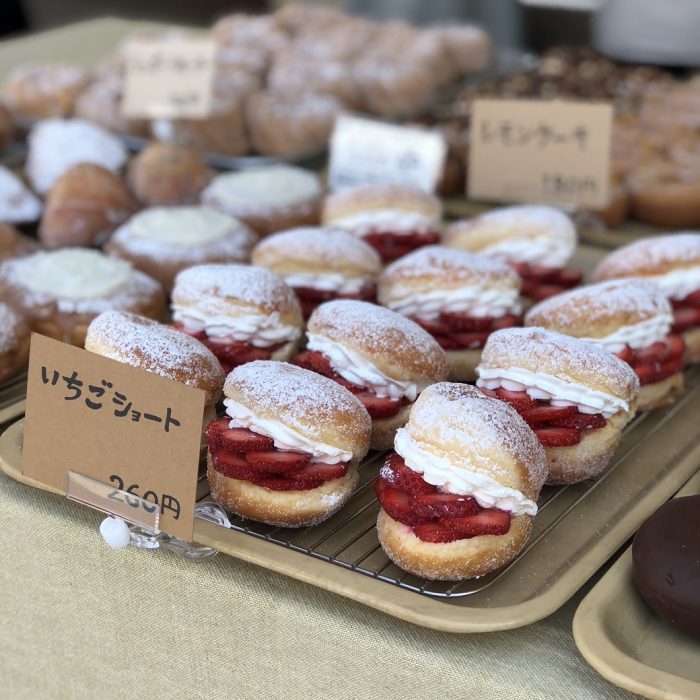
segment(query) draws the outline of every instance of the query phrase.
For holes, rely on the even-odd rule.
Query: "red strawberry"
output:
[[[335,298],[335,292],[327,290],[320,290],[308,287],[295,287],[294,290],[297,295],[302,299],[320,302],[330,300]]]
[[[255,480],[257,477],[255,470],[247,463],[243,457],[231,453],[216,451],[212,453],[212,462],[215,470],[230,478],[251,481]]]
[[[668,351],[667,344],[664,342],[656,342],[649,346],[636,350],[636,362],[640,364],[650,364],[656,361],[663,361]]]
[[[558,270],[554,281],[563,286],[569,288],[576,286],[582,281],[582,272],[573,268],[563,268]]]
[[[529,263],[523,262],[516,262],[511,265],[521,277],[525,278],[530,275],[530,267]]]
[[[498,395],[497,390],[488,389],[485,387],[478,387],[481,392],[485,395],[491,398],[498,398]]]
[[[683,370],[684,363],[682,357],[669,360],[661,365],[658,371],[658,377],[656,381],[660,381]]]
[[[698,308],[700,305],[700,290],[696,290],[690,294],[682,300],[684,305]]]
[[[416,536],[423,541],[434,543],[446,543],[454,541],[460,538],[454,532],[438,523],[424,523],[413,526],[413,531]]]
[[[435,339],[441,347],[445,350],[456,350],[461,348],[463,346],[456,339],[446,335],[434,335]]]
[[[668,355],[669,359],[674,359],[682,357],[686,348],[685,342],[681,336],[677,335],[669,335],[666,341],[668,348]]]
[[[386,485],[381,478],[375,482],[375,492],[382,507],[391,518],[407,525],[418,525],[422,520],[416,516],[411,510],[409,494],[400,490]]]
[[[521,284],[520,292],[521,296],[529,297],[538,288],[539,284],[536,280],[528,278],[523,278]]]
[[[272,355],[273,348],[261,348],[250,346],[235,353],[235,361],[228,363],[234,366],[238,366],[258,360],[269,360]],[[222,363],[227,361],[225,359],[219,358]]]
[[[574,428],[578,430],[597,429],[605,427],[607,421],[603,415],[599,414],[587,414],[578,412],[574,415],[554,421],[550,421],[549,424],[555,427],[565,427]]]
[[[381,398],[372,393],[367,391],[357,394],[357,398],[362,402],[373,420],[379,420],[392,417],[397,415],[405,403],[401,399]]]
[[[290,475],[300,481],[328,481],[344,477],[347,472],[347,463],[341,463],[333,465],[321,463],[311,463]]]
[[[251,452],[245,455],[246,460],[256,471],[268,473],[279,474],[297,471],[301,469],[309,463],[311,457],[308,453],[292,452],[287,452],[275,450],[261,451]]]
[[[273,449],[274,445],[272,438],[257,434],[245,428],[236,428],[232,429],[228,428],[220,433],[219,439],[222,448],[232,452],[244,454],[250,452],[256,452]]]
[[[643,364],[634,366],[634,370],[638,377],[641,386],[656,382],[658,373],[658,367],[654,364]]]
[[[475,499],[469,496],[461,496],[448,493],[436,492],[413,496],[411,500],[411,507],[415,515],[424,520],[472,515],[478,513],[481,509]]]
[[[483,347],[491,331],[486,331],[484,332],[474,332],[456,333],[452,335],[453,340],[459,343],[459,347],[469,349],[475,349]]]
[[[680,333],[694,326],[700,325],[700,308],[688,307],[685,307],[674,310],[674,319],[672,329],[672,333]]]
[[[494,331],[512,327],[516,326],[520,324],[520,320],[517,315],[510,314],[494,320],[492,324],[491,330]]]
[[[492,318],[482,318],[470,317],[462,314],[445,312],[440,315],[440,320],[445,322],[451,330],[465,332],[485,332],[491,330]]]
[[[322,481],[306,481],[296,479],[293,475],[289,477],[258,478],[253,480],[255,484],[273,491],[308,490],[316,488],[322,484]]]
[[[574,428],[562,427],[544,427],[534,429],[535,434],[544,447],[560,447],[571,446],[577,444],[581,441],[581,435],[580,431]]]
[[[500,386],[495,392],[498,398],[510,404],[516,411],[521,412],[535,408],[537,403],[528,395],[526,391],[510,391]]]
[[[301,367],[326,376],[331,376],[335,374],[327,357],[321,353],[316,351],[305,351],[297,355],[292,359],[292,363]]]
[[[448,324],[437,319],[430,320],[412,317],[412,320],[432,335],[448,335],[451,333],[451,329]]]
[[[510,528],[511,516],[509,512],[496,509],[484,509],[476,514],[463,517],[445,518],[439,521],[442,526],[452,531],[460,538],[469,538],[484,535],[502,535],[507,534]]]
[[[355,394],[359,394],[365,392],[365,388],[354,384],[346,380],[339,375],[333,375],[332,379],[352,393]]]
[[[388,485],[407,492],[412,495],[416,495],[430,493],[436,491],[436,487],[424,481],[420,474],[406,466],[402,457],[396,453],[391,453],[380,470],[380,478],[386,481]]]
[[[530,265],[527,274],[528,278],[535,279],[539,284],[553,282],[557,282],[560,272],[559,268],[540,265]]]
[[[304,320],[308,320],[319,304],[315,301],[299,298],[302,313]]]
[[[615,353],[618,358],[630,365],[634,365],[636,355],[634,350],[628,345],[625,345],[623,349],[619,352]]]
[[[205,430],[205,434],[208,446],[212,448],[220,446],[221,442],[221,435],[224,431],[229,429],[230,419],[226,417],[212,420]]]
[[[539,284],[526,295],[536,301],[541,301],[543,300],[559,294],[566,290],[566,288],[555,284]]]
[[[563,407],[557,407],[549,405],[541,405],[522,412],[521,415],[526,422],[531,426],[536,426],[560,420],[574,415],[578,412],[575,406]]]

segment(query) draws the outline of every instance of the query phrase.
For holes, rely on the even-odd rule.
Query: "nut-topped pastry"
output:
[[[670,300],[674,310],[672,333],[682,335],[686,345],[685,362],[700,363],[700,233],[684,232],[643,239],[617,249],[605,257],[593,273],[594,280],[624,279],[634,277],[654,282]]]
[[[15,224],[37,221],[41,215],[42,209],[41,202],[15,173],[5,166],[0,165],[0,222]]]
[[[61,341],[80,346],[84,344],[87,327],[94,317],[106,310],[114,309],[133,312],[154,318],[161,318],[165,312],[165,295],[159,283],[124,261],[110,258],[98,251],[80,248],[65,248],[55,251],[41,251],[25,257],[7,260],[0,265],[0,299],[11,303],[25,313],[33,330]]]
[[[578,285],[583,277],[580,271],[565,267],[573,254],[577,243],[577,236],[574,224],[566,214],[552,207],[537,205],[502,207],[473,218],[457,221],[447,228],[444,239],[444,245],[502,260],[514,266],[523,279],[522,294],[537,302]]]
[[[451,581],[482,576],[508,563],[523,549],[531,531],[533,518],[537,511],[537,500],[547,473],[544,450],[524,421],[506,404],[487,398],[474,387],[460,384],[438,383],[426,389],[416,402],[407,425],[397,432],[394,449],[381,469],[374,487],[381,505],[377,525],[380,543],[390,559],[403,569],[423,578]]]
[[[339,298],[372,301],[376,300],[376,280],[381,270],[381,260],[373,248],[363,241],[343,231],[318,227],[306,227],[294,229],[269,236],[258,244],[252,252],[252,261],[254,265],[268,269],[283,277],[289,286],[293,288],[300,300],[305,318],[309,317],[315,308],[322,302]]]
[[[603,348],[592,343],[544,329],[531,327],[505,329],[492,334],[487,341],[477,371],[477,386],[489,396],[509,403],[531,427],[546,451],[548,462],[548,483],[569,484],[599,475],[607,466],[620,440],[623,428],[635,415],[639,391],[639,380],[630,366]]]
[[[236,366],[255,360],[289,360],[295,353],[302,334],[303,321],[299,304],[293,292],[280,277],[267,270],[245,265],[210,264],[192,267],[178,273],[172,293],[172,313],[176,328],[195,337],[206,345],[218,358],[227,374]]]
[[[525,316],[525,325],[541,327],[590,341],[615,354],[631,366],[639,378],[641,387],[638,402],[638,410],[643,411],[672,402],[683,389],[683,358],[685,344],[681,336],[671,334],[673,319],[671,304],[658,286],[651,282],[639,279],[603,282],[587,286],[558,295],[536,305]]]
[[[350,188],[328,195],[323,206],[323,225],[343,230],[363,239],[375,248],[384,262],[392,261],[420,247],[438,242],[441,228],[442,208],[437,198],[416,188],[395,184],[369,185]]]
[[[492,259],[438,246],[429,246],[416,251],[394,262],[385,269],[378,282],[378,297],[379,303],[410,318],[430,332],[446,351],[451,370],[450,379],[457,381],[469,381],[475,379],[474,370],[479,361],[484,344],[492,331],[520,324],[521,303],[519,295],[520,279],[514,270],[506,264]]]
[[[241,516],[282,527],[302,527],[316,524],[328,518],[347,502],[359,480],[357,466],[368,450],[371,421],[363,406],[350,392],[331,380],[293,365],[277,362],[257,361],[238,367],[228,375],[224,387],[226,416],[210,424],[207,430],[208,453],[208,476],[212,497],[226,508]]]
[[[29,325],[21,313],[7,304],[0,302],[0,384],[6,382],[24,369],[28,363],[30,332]]]
[[[307,350],[293,359],[294,363],[333,379],[354,393],[373,418],[371,449],[386,449],[392,445],[396,429],[406,423],[413,403],[426,386],[447,379],[448,369],[445,353],[430,335],[416,324],[402,316],[387,309],[363,301],[339,300],[324,303],[313,312],[307,324]]]

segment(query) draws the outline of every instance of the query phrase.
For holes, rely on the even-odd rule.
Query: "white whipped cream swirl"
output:
[[[695,267],[675,269],[663,275],[652,276],[643,278],[657,284],[664,294],[670,298],[678,300],[683,299],[700,288],[700,265]]]
[[[611,334],[601,338],[582,338],[585,340],[601,346],[610,352],[615,353],[622,351],[626,345],[635,350],[647,347],[666,338],[670,332],[674,317],[669,313],[661,313],[650,318],[635,324],[621,327]]]
[[[397,209],[379,209],[361,212],[333,220],[331,223],[334,228],[338,228],[358,236],[365,236],[372,233],[390,232],[398,235],[406,234],[438,232],[439,224],[434,218],[418,212],[414,212]]]
[[[304,287],[322,291],[334,292],[340,294],[358,294],[372,279],[365,277],[346,277],[338,273],[314,273],[304,274],[298,273],[285,276],[285,281],[290,287],[295,288]]]
[[[549,267],[563,267],[571,257],[574,247],[571,241],[550,236],[539,236],[531,238],[507,238],[482,249],[478,252],[489,257],[511,263],[524,263],[545,265]]]

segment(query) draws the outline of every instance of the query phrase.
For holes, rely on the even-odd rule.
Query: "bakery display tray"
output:
[[[554,612],[629,538],[643,520],[674,493],[695,472],[700,461],[700,435],[696,429],[700,400],[700,367],[687,372],[688,391],[674,406],[638,416],[626,429],[610,469],[597,480],[566,487],[546,487],[542,492],[530,542],[511,564],[485,577],[457,583],[433,582],[405,573],[389,561],[378,543],[375,526],[378,507],[372,486],[384,456],[373,452],[360,467],[360,483],[350,502],[335,516],[319,526],[295,530],[279,528],[232,517],[231,528],[196,519],[193,541],[345,596],[412,623],[439,630],[458,633],[491,631],[525,626]],[[11,477],[37,487],[20,473],[23,421],[13,424],[0,438],[0,467]],[[209,499],[206,479],[201,480],[198,500]]]
[[[631,545],[582,601],[574,617],[573,628],[575,641],[581,653],[591,666],[612,683],[648,698],[662,700],[700,698],[700,642],[674,628],[655,613],[647,606],[637,592],[632,579],[632,549]],[[700,471],[675,495],[684,496],[700,494]]]
[[[27,376],[25,371],[23,373],[0,385],[0,425],[23,415],[25,406]]]

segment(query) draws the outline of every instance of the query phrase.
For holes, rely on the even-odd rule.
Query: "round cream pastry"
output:
[[[378,282],[378,302],[390,309],[410,318],[429,331],[446,351],[450,367],[450,379],[457,381],[470,381],[475,379],[474,370],[481,356],[481,349],[492,331],[521,323],[520,277],[507,264],[485,257],[437,246],[428,246],[397,260],[385,269]]]
[[[273,165],[264,167],[222,174],[214,178],[201,195],[202,203],[240,219],[258,233],[261,237],[298,226],[315,225],[319,221],[322,192],[321,184],[316,174],[300,168],[284,165]]]
[[[0,302],[0,385],[15,376],[25,368],[28,362],[30,338],[30,330],[29,325],[21,313],[7,304]]]
[[[484,255],[506,262],[514,266],[523,279],[522,294],[537,301],[544,299],[573,287],[580,283],[582,276],[579,271],[565,267],[575,252],[577,241],[577,233],[573,222],[565,213],[553,207],[538,205],[520,205],[495,209],[475,217],[458,221],[448,226],[443,241],[446,246]]]
[[[27,176],[34,190],[41,195],[47,194],[59,176],[72,166],[79,163],[90,163],[102,166],[109,170],[118,171],[128,159],[126,149],[119,139],[100,127],[80,119],[47,119],[36,124],[29,133],[28,142],[28,154],[25,168]]]
[[[40,217],[42,212],[42,206],[41,202],[22,181],[22,180],[7,167],[0,165],[0,222],[15,224],[37,221]]]
[[[267,270],[250,266],[230,264],[209,264],[189,268],[179,273],[172,291],[172,317],[177,328],[199,339],[217,356],[227,374],[233,367],[255,360],[289,360],[296,351],[302,334],[303,320],[299,304],[293,292],[279,276]]]
[[[105,310],[114,309],[133,312],[158,319],[165,314],[165,296],[161,285],[149,276],[133,268],[129,263],[108,257],[99,251],[80,248],[65,248],[49,252],[41,251],[25,257],[6,260],[0,267],[0,297],[10,301],[25,313],[33,331],[79,346],[83,346],[87,328],[92,319]]]
[[[159,280],[167,290],[171,289],[177,273],[186,268],[205,263],[224,263],[247,262],[257,237],[247,226],[237,219],[210,208],[198,206],[150,207],[136,214],[116,231],[105,246],[107,252],[130,262],[135,266]]]
[[[296,366],[280,362],[256,361],[236,368],[228,376],[224,385],[226,416],[210,424],[207,430],[208,452],[208,476],[212,497],[227,509],[240,516],[283,527],[300,527],[314,525],[330,517],[348,501],[359,480],[357,466],[369,449],[371,421],[364,407],[351,393],[331,380]]]
[[[423,578],[451,581],[483,576],[510,562],[523,548],[531,531],[533,518],[537,512],[537,500],[547,474],[545,452],[527,425],[507,404],[485,397],[477,388],[463,384],[437,383],[426,389],[415,403],[408,424],[397,431],[394,448],[381,469],[375,488],[381,506],[377,524],[380,543],[391,560],[403,569]]]
[[[375,449],[386,449],[392,446],[396,429],[406,423],[413,403],[421,392],[429,385],[446,379],[449,371],[445,354],[436,341],[418,325],[399,314],[367,302],[350,300],[337,300],[324,303],[314,311],[308,321],[306,350],[294,359],[294,363],[335,380],[353,392],[363,404],[373,420],[370,448]]]
[[[639,380],[630,366],[599,345],[541,328],[532,327],[505,329],[492,334],[487,341],[477,371],[477,384],[487,395],[511,404],[531,427],[546,451],[549,472],[547,483],[568,484],[598,476],[607,466],[618,444],[624,427],[635,415],[640,387]]]
[[[613,353],[632,367],[640,380],[641,389],[638,399],[638,410],[644,411],[673,402],[674,398],[683,391],[683,358],[685,344],[680,336],[670,335],[673,322],[672,306],[655,283],[639,279],[603,282],[587,286],[558,295],[534,306],[525,317],[525,326],[537,326],[592,342]]]
[[[381,261],[374,249],[363,241],[343,231],[318,227],[307,227],[294,229],[269,236],[257,245],[252,254],[252,261],[254,265],[268,269],[283,277],[289,286],[293,288],[300,300],[306,319],[321,302],[339,298],[346,298],[372,301],[376,300],[376,280],[381,270]]]
[[[672,333],[681,335],[686,345],[685,363],[700,363],[700,232],[682,232],[655,237],[645,238],[617,249],[604,258],[593,273],[593,280],[598,281],[614,279],[641,278],[655,283],[669,299],[674,309]]]
[[[365,185],[346,189],[329,195],[324,202],[322,222],[324,226],[341,229],[363,239],[375,248],[384,262],[392,261],[422,246],[438,242],[440,237],[442,213],[442,207],[439,199],[416,188],[395,184]]]

